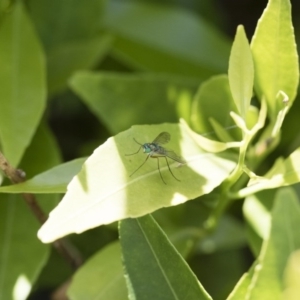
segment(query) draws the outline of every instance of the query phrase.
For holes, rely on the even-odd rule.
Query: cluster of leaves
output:
[[[129,299],[164,299],[212,299],[222,299],[230,293],[227,299],[295,299],[299,293],[298,274],[300,239],[296,229],[300,226],[300,211],[297,188],[300,178],[299,162],[300,148],[295,147],[298,134],[293,128],[295,101],[299,78],[297,49],[291,18],[290,0],[270,0],[258,24],[250,46],[242,26],[238,27],[231,49],[228,41],[207,23],[191,13],[178,8],[145,2],[28,0],[25,6],[20,0],[12,4],[8,1],[1,3],[0,50],[0,136],[1,150],[12,165],[22,167],[30,180],[14,185],[6,184],[1,174],[0,229],[0,299],[26,299],[35,285],[39,289],[60,284],[71,274],[50,250],[48,243],[71,233],[84,233],[71,239],[88,260],[75,273],[67,292],[70,299]],[[64,90],[68,86],[113,135],[90,156],[62,164],[59,149],[46,121],[46,99]],[[178,163],[170,161],[170,167],[180,182],[175,181],[162,159],[159,167],[167,184],[161,181],[155,160],[150,160],[133,176],[129,176],[145,159],[140,152],[135,156],[125,156],[138,150],[133,138],[141,144],[150,142],[163,131],[171,133],[170,147],[187,161],[186,165],[175,168]],[[47,221],[40,229],[21,200],[20,193],[37,194],[40,205],[47,211],[52,210]],[[137,72],[86,71],[105,61],[108,57]],[[249,271],[238,280],[245,267],[238,259],[241,248],[249,245],[256,259]],[[225,213],[229,204],[245,198],[243,206],[244,223]],[[216,258],[230,250],[230,263],[218,265],[218,260],[208,265],[198,257],[210,254]],[[280,147],[288,148],[286,158],[280,157]],[[221,282],[216,281],[216,267],[221,269]],[[199,133],[215,132],[214,140]],[[118,221],[119,240],[115,240],[116,221]],[[283,124],[287,124],[286,135],[282,137]],[[57,206],[58,197],[63,192],[65,196]]]

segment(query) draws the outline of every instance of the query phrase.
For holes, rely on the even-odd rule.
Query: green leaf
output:
[[[115,300],[124,300],[128,299],[127,292],[121,259],[121,248],[119,242],[114,242],[99,251],[90,258],[75,274],[72,279],[72,281],[67,293],[71,300],[90,299],[106,300],[110,299]]]
[[[215,129],[211,123],[210,119],[213,119],[218,122],[219,125],[225,129],[235,127],[235,130],[231,130],[230,132],[236,139],[241,137],[240,130],[236,128],[235,124],[229,114],[231,110],[232,111],[236,112],[237,110],[232,97],[230,90],[228,78],[226,75],[218,75],[220,76],[215,76],[201,84],[197,93],[194,98],[192,109],[191,118],[192,124],[194,129],[199,132],[214,132]]]
[[[258,235],[261,238],[265,240],[268,238],[270,232],[271,222],[271,207],[273,203],[273,198],[270,196],[274,194],[267,191],[261,191],[263,192],[247,197],[243,206],[243,212],[245,217],[247,221]]]
[[[231,92],[237,108],[242,117],[246,120],[247,110],[248,112],[253,91],[254,69],[251,51],[249,45],[243,26],[239,25],[237,29],[235,39],[232,46],[230,58],[229,63],[229,69],[228,73]]]
[[[80,170],[86,158],[80,158],[69,162],[61,164],[35,176],[33,178],[21,183],[13,185],[0,187],[0,193],[46,193],[44,194],[53,193],[65,193],[67,185],[70,181]]]
[[[300,272],[299,268],[300,262],[300,250],[295,250],[290,256],[284,273],[284,277],[285,289],[283,295],[283,299],[297,300],[299,296],[300,292]]]
[[[40,225],[39,224],[22,198],[18,195],[5,195],[1,194],[0,197],[0,291],[0,299],[26,299],[38,276],[47,261],[50,249],[42,245],[36,237],[36,233]],[[29,174],[34,174],[54,165],[59,163],[60,158],[52,136],[45,124],[41,124],[35,134],[31,144],[27,149],[21,163],[22,168]],[[47,214],[56,205],[58,200],[56,195],[39,195],[37,198],[39,204]],[[34,154],[34,159],[30,156]],[[14,292],[14,298],[11,297]],[[37,157],[36,153],[40,153]]]
[[[259,263],[255,269],[251,284],[252,288],[248,290],[247,299],[281,299],[283,287],[283,276],[286,264],[291,253],[300,247],[300,239],[298,229],[300,225],[300,213],[299,200],[291,188],[286,188],[278,191],[275,198],[275,204],[272,213],[272,223],[270,237],[265,242],[258,261]]]
[[[31,16],[44,46],[47,56],[48,74],[48,86],[51,93],[58,92],[64,88],[66,88],[66,84],[69,77],[75,70],[94,67],[106,54],[111,44],[111,36],[100,32],[101,22],[104,8],[106,0],[89,0],[89,2],[73,0],[66,1],[54,0],[50,1],[44,0],[29,0],[28,4]]]
[[[2,14],[8,9],[10,4],[10,0],[2,0],[0,3],[0,14],[2,18]]]
[[[46,92],[45,64],[42,50],[36,37],[32,25],[23,8],[22,2],[18,1],[12,8],[12,11],[5,16],[1,25],[0,32],[0,135],[1,143],[4,154],[9,161],[13,166],[17,166],[36,129],[45,108]]]
[[[75,0],[64,1],[56,0],[49,1],[45,0],[29,0],[28,3],[30,13],[44,46],[45,46],[46,52],[50,49],[68,42],[89,37],[94,37],[99,30],[101,23],[101,19],[105,6],[105,0],[89,0],[89,3]]]
[[[78,72],[71,78],[70,83],[72,90],[80,96],[91,110],[108,128],[114,134],[126,129],[133,124],[149,124],[165,122],[176,122],[180,116],[189,116],[191,103],[193,95],[198,85],[198,80],[189,80],[171,75],[161,75],[141,74],[135,75],[92,72]],[[155,113],[148,113],[156,107]],[[182,105],[188,107],[182,109]]]
[[[229,52],[229,44],[226,38],[204,21],[190,12],[175,7],[151,3],[125,2],[109,1],[108,6],[104,21],[106,28],[116,36],[116,41],[114,45],[115,56],[129,64],[139,69],[167,73],[174,73],[189,76],[195,76],[203,79],[215,74],[226,71]]]
[[[209,118],[209,121],[214,130],[215,135],[219,138],[218,139],[224,143],[232,142],[233,140],[232,136],[230,134],[227,129],[223,127],[213,118]]]
[[[284,283],[284,274],[290,255],[296,250],[300,248],[300,239],[298,229],[300,225],[300,212],[299,201],[294,191],[290,188],[283,188],[276,193],[274,205],[272,211],[272,219],[271,230],[269,236],[264,242],[259,258],[254,264],[247,275],[243,277],[229,297],[230,300],[241,299],[247,299],[251,300],[262,299],[294,299],[287,297],[283,297]]]
[[[49,252],[49,247],[40,243],[36,237],[36,233],[39,227],[38,223],[31,214],[23,199],[18,195],[1,195],[0,208],[0,293],[0,299],[26,299],[40,271],[48,258]]]
[[[162,207],[177,205],[207,193],[220,184],[228,175],[236,164],[225,155],[221,156],[203,152],[182,124],[165,124],[136,126],[109,139],[102,145],[88,158],[79,174],[70,183],[65,197],[56,209],[51,213],[50,217],[40,230],[39,237],[45,242],[49,242],[61,236],[74,232],[79,233],[102,224],[106,224],[129,217],[138,217],[154,211]],[[141,143],[151,142],[160,133],[165,131],[170,132],[172,139],[169,148],[185,159],[188,163],[180,168],[173,168],[179,164],[169,159],[169,164],[175,176],[179,178],[180,182],[174,179],[169,171],[164,158],[160,158],[160,170],[166,184],[161,180],[157,166],[157,160],[151,159],[134,175],[129,177],[145,160],[146,156],[141,152],[133,156],[125,156],[137,152],[140,146],[135,143],[134,138]]]
[[[254,268],[255,264],[254,264],[249,271],[243,275],[235,287],[233,291],[232,291],[227,299],[228,300],[236,300],[247,299],[247,292],[251,283],[252,277],[254,272]]]
[[[247,127],[248,129],[252,129],[257,122],[258,122],[259,118],[259,111],[257,107],[250,105],[247,112],[246,117],[246,121]]]
[[[247,239],[248,241],[248,245],[254,257],[258,257],[261,249],[262,243],[263,242],[262,238],[258,236],[258,235],[251,226],[250,224],[246,223],[245,226]]]
[[[299,73],[298,58],[293,27],[291,17],[291,5],[289,0],[270,0],[267,7],[258,23],[255,33],[252,40],[251,45],[255,69],[255,90],[260,98],[265,97],[268,104],[268,113],[271,119],[275,120],[277,114],[283,107],[282,99],[276,96],[280,90],[289,96],[289,104],[291,105],[296,95],[299,78]]]
[[[271,225],[271,212],[274,200],[276,190],[263,190],[263,191],[247,197],[244,202],[243,207],[243,211],[244,217],[247,223],[247,230],[248,242],[254,254],[254,255],[258,256],[260,252],[263,240],[265,240],[269,237]]]
[[[46,123],[42,121],[39,125],[31,142],[24,155],[20,164],[20,168],[26,173],[26,177],[29,178],[46,170],[51,168],[56,165],[60,163],[62,159],[58,145],[53,134]]]
[[[221,152],[231,147],[229,143],[228,144],[221,142],[215,141],[207,138],[200,134],[198,134],[192,130],[190,128],[187,124],[182,118],[180,121],[181,124],[198,145],[200,148],[204,150],[209,152],[216,153]]]
[[[283,158],[278,158],[272,168],[263,176],[255,177],[250,180],[247,187],[243,189],[238,192],[238,196],[242,198],[248,195],[253,194],[257,192],[262,190],[269,189],[291,185],[300,182],[300,170],[299,166],[300,160],[300,148],[298,148],[287,158],[284,161]]]
[[[155,221],[151,216],[145,216],[141,218],[124,220],[120,224],[120,238],[122,249],[124,263],[127,274],[127,282],[129,290],[129,295],[131,299],[196,299],[212,299],[198,281],[196,276],[192,272],[187,264],[169,241],[167,237]]]
[[[94,67],[99,61],[105,57],[112,43],[112,38],[109,34],[86,39],[80,39],[62,44],[55,47],[48,52],[48,85],[51,93],[56,92],[66,88],[67,81],[75,71],[79,70],[88,69]]]

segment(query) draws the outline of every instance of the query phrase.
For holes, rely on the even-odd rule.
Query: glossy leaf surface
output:
[[[6,14],[3,19],[0,30],[0,136],[2,148],[4,154],[11,164],[16,167],[19,163],[26,148],[29,145],[32,138],[44,111],[46,98],[46,75],[44,55],[30,20],[27,15],[21,1],[17,3],[12,7],[12,11]]]
[[[147,300],[154,299],[196,299],[211,299],[189,267],[151,216],[145,216],[141,218],[124,220],[120,224],[120,238],[122,249],[125,268],[128,278],[127,282],[129,289],[129,296],[132,298]]]
[[[130,217],[139,217],[163,207],[176,205],[210,192],[215,187],[219,185],[228,175],[235,163],[227,157],[203,152],[183,125],[169,124],[136,126],[111,138],[96,150],[93,155],[88,158],[79,174],[75,176],[69,185],[65,197],[55,210],[51,212],[50,217],[40,230],[39,236],[45,243],[67,234],[74,232],[79,233],[93,227]],[[170,168],[180,182],[174,179],[169,171],[164,157],[160,158],[160,170],[166,184],[161,180],[158,169],[157,159],[151,159],[135,174],[131,177],[128,176],[143,163],[146,157],[142,152],[131,156],[125,156],[138,151],[140,146],[135,143],[134,138],[141,143],[145,143],[153,141],[159,133],[167,130],[171,135],[171,142],[165,146],[174,151],[186,160],[188,164],[177,168],[178,164],[169,159]]]
[[[277,113],[281,110],[283,106],[281,97],[276,96],[281,89],[289,98],[289,104],[291,105],[295,98],[299,80],[299,74],[298,57],[295,40],[294,31],[291,18],[291,5],[289,0],[270,0],[262,16],[259,21],[254,35],[252,39],[251,46],[254,61],[255,71],[255,90],[259,97],[265,97],[268,104],[268,113],[271,119],[277,118]]]

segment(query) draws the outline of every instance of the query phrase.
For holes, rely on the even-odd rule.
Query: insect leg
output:
[[[163,178],[160,170],[159,161],[159,157],[155,157],[157,158],[158,166],[158,168],[160,175],[161,178],[164,183],[165,185],[166,183]]]
[[[164,156],[166,160],[168,168],[173,177],[178,181],[180,181],[180,180],[176,178],[174,174],[172,172],[169,166],[169,164],[166,156]]]
[[[149,153],[148,155],[143,163],[128,177],[130,177],[135,173],[145,164],[148,159],[150,155]]]

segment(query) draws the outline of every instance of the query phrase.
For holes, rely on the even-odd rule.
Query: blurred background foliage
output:
[[[226,73],[231,42],[238,24],[244,24],[249,40],[253,33],[258,19],[268,1],[177,1],[173,0],[153,1],[101,1],[97,0],[81,1],[63,1],[29,0],[26,4],[46,54],[47,61],[48,99],[47,119],[56,137],[65,161],[81,156],[89,155],[93,149],[111,135],[128,128],[134,124],[172,122],[176,122],[180,116],[189,114],[184,111],[192,100],[194,94],[201,82],[211,76]],[[84,97],[84,90],[80,88],[80,83],[74,88],[72,82],[86,80],[91,84],[98,78],[83,77],[75,73],[80,70],[89,70],[98,71],[99,82],[94,82],[102,87],[97,89],[98,93],[91,96],[99,100],[94,105]],[[182,101],[176,107],[172,105],[180,93]],[[169,98],[169,105],[165,108],[161,103]],[[161,86],[160,90],[152,88],[152,84]],[[100,114],[94,114],[97,106]],[[157,98],[156,103],[150,101]],[[105,119],[111,120],[109,125]],[[116,126],[120,122],[124,126]]]
[[[56,164],[61,156],[64,161],[88,155],[109,137],[136,124],[156,124],[166,122],[177,122],[181,116],[189,123],[193,100],[201,83],[213,76],[227,73],[230,48],[237,25],[243,24],[250,41],[258,20],[267,4],[267,0],[201,0],[84,0],[25,0],[24,4],[35,29],[45,54],[47,65],[47,107],[40,130],[54,136],[50,146],[54,148]],[[231,206],[230,215],[221,222],[225,222],[212,237],[195,246],[194,255],[187,258],[193,270],[209,293],[216,299],[224,299],[254,260],[246,243],[241,218],[241,202]],[[154,215],[166,230],[175,245],[177,240],[192,238],[194,233],[177,231],[181,221],[185,227],[200,226],[207,216],[213,201],[213,194],[185,203],[185,209],[175,207],[168,209],[170,225],[161,211]],[[71,239],[86,258],[117,237],[116,225],[93,229]],[[296,135],[291,128],[298,128],[299,101],[295,101],[293,108],[284,122],[282,140],[274,155],[266,162],[270,167],[277,156],[289,154],[300,145],[300,135]],[[71,273],[54,251],[50,257],[36,285],[38,289],[59,286]],[[300,2],[291,0],[296,38],[299,42],[300,24]],[[27,161],[43,160],[46,151],[43,147],[38,154],[34,153],[34,160],[28,150],[21,165],[25,166]],[[1,17],[12,7],[13,2],[2,0],[0,4]],[[207,134],[209,130],[197,128],[200,133]],[[181,253],[191,253],[186,249],[181,249]],[[46,163],[42,169],[49,168]],[[42,170],[37,167],[37,173]],[[227,239],[222,239],[226,233]]]
[[[180,116],[188,119],[194,94],[202,82],[214,75],[227,73],[228,60],[231,44],[237,25],[243,24],[250,41],[256,24],[268,1],[239,1],[227,0],[201,1],[165,0],[159,1],[139,0],[113,0],[65,1],[27,0],[26,5],[46,54],[47,64],[48,102],[46,117],[57,139],[64,159],[68,160],[81,156],[89,155],[93,149],[111,135],[128,128],[134,124],[150,124],[166,122],[176,122]],[[282,145],[278,148],[287,155],[300,144],[300,139],[291,143],[292,138],[287,129],[283,136]],[[299,21],[298,17],[300,5],[297,1],[291,1],[296,37],[299,41],[298,27]],[[284,128],[290,128],[290,122],[297,122],[295,118],[290,117],[284,124]],[[94,72],[81,74],[76,71],[89,70]],[[93,95],[85,95],[93,89]],[[161,87],[154,90],[153,85]]]

